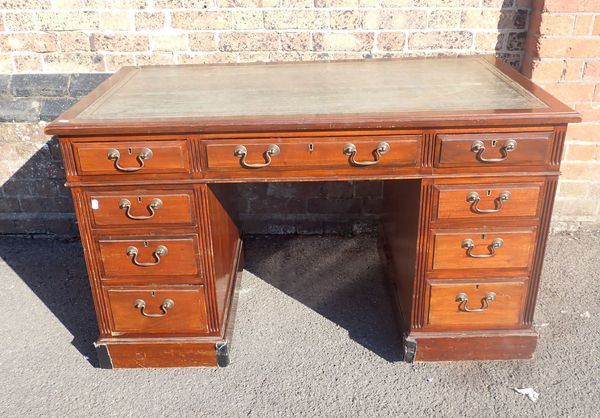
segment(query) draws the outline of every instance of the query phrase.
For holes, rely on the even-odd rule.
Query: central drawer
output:
[[[196,286],[168,286],[157,288],[142,287],[138,288],[105,288],[105,293],[110,309],[112,334],[117,335],[126,333],[143,334],[161,333],[166,334],[204,334],[208,332],[205,288],[202,284]]]
[[[285,138],[256,139],[248,140],[213,140],[204,142],[207,156],[207,170],[239,170],[244,171],[267,170],[290,170],[308,168],[348,168],[363,169],[371,167],[403,167],[418,166],[421,135],[397,135],[395,136],[377,136],[322,138],[307,139]]]
[[[103,278],[134,278],[147,279],[155,277],[174,279],[178,277],[194,277],[200,275],[201,271],[199,263],[200,249],[197,236],[188,236],[186,237],[167,237],[163,238],[155,237],[146,239],[134,238],[121,238],[117,239],[105,238],[98,238],[97,243],[99,248],[102,274]]]

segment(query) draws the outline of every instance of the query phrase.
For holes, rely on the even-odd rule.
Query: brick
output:
[[[171,13],[171,27],[178,29],[204,30],[219,29],[231,29],[233,23],[232,14],[228,12],[216,11],[175,11]]]
[[[65,52],[90,51],[91,50],[90,37],[86,33],[80,32],[59,32],[57,34],[60,51]]]
[[[506,34],[494,32],[490,33],[486,32],[479,32],[476,34],[475,45],[476,50],[487,51],[500,50],[504,49],[505,45],[505,40]]]
[[[217,7],[226,8],[249,8],[270,7],[265,5],[264,5],[262,0],[216,0]]]
[[[21,54],[13,56],[15,71],[18,73],[24,73],[39,72],[43,71],[43,64],[41,54]]]
[[[74,98],[48,98],[41,100],[40,120],[45,121],[51,121],[74,105],[78,100]]]
[[[5,213],[20,212],[21,208],[20,209],[19,199],[16,197],[3,197],[1,198],[0,199],[0,213]]]
[[[150,35],[150,49],[153,51],[182,51],[188,49],[188,42],[186,34],[160,34],[156,35]]]
[[[226,52],[237,51],[270,51],[278,48],[279,41],[277,33],[269,32],[225,32],[220,35],[219,45],[219,49]]]
[[[585,63],[583,75],[583,79],[586,80],[599,80],[600,78],[600,61],[590,61]]]
[[[597,39],[579,38],[567,38],[563,39],[559,38],[545,38],[540,40],[540,46],[538,52],[539,56],[550,58],[567,58],[571,57],[576,58],[583,58],[600,56],[600,43]]]
[[[13,63],[12,56],[8,54],[0,54],[0,73],[12,73],[13,71]]]
[[[149,38],[145,35],[108,34],[94,33],[91,39],[92,50],[97,51],[116,51],[120,52],[131,51],[149,51]]]
[[[330,13],[330,21],[331,29],[336,30],[345,30],[360,29],[362,26],[363,15],[360,11],[356,10],[332,10]]]
[[[589,122],[600,121],[600,103],[595,103],[579,103],[574,106],[575,110],[582,114],[583,120],[585,122]]]
[[[45,31],[84,30],[92,30],[99,29],[100,25],[100,20],[98,12],[88,11],[71,11],[69,12],[41,12],[37,14],[38,20],[38,25],[41,30]]]
[[[585,182],[569,181],[565,181],[561,179],[559,182],[559,189],[557,194],[562,198],[584,197],[588,195],[589,191],[589,184]]]
[[[590,15],[578,15],[576,18],[573,34],[577,35],[591,35],[593,26],[594,16]]]
[[[351,33],[343,32],[333,32],[329,33],[313,33],[313,45],[315,51],[367,51],[372,50],[374,43],[374,34],[370,33],[358,32]]]
[[[569,161],[596,161],[600,160],[600,144],[591,144],[587,145],[575,144],[569,144],[566,153],[565,160]]]
[[[510,8],[514,6],[514,0],[483,0],[482,5],[484,7],[497,8],[495,9],[506,8]]]
[[[414,5],[420,7],[478,7],[481,0],[414,0]]]
[[[96,53],[76,52],[71,52],[73,53],[45,54],[43,58],[48,72],[57,72],[61,73],[66,72],[91,72],[104,71],[105,68],[102,56]]]
[[[137,65],[172,65],[176,63],[176,57],[174,53],[170,52],[155,52],[157,53],[136,54],[135,57]]]
[[[427,14],[425,11],[415,10],[389,10],[384,9],[376,11],[366,11],[363,25],[365,29],[387,29],[391,30],[408,29],[424,29],[427,25]]]
[[[144,9],[148,7],[148,1],[144,0],[121,0],[117,1],[111,0],[82,0],[84,8],[89,9]]]
[[[271,57],[271,53],[268,51],[241,51],[237,53],[237,62],[242,63],[256,63],[260,62],[264,63],[272,61],[270,57]]]
[[[5,30],[14,32],[27,31],[34,31],[36,27],[36,19],[34,13],[26,12],[21,12],[17,13],[6,13],[4,19],[4,26]]]
[[[280,39],[281,49],[285,51],[307,51],[311,49],[311,34],[308,32],[281,32],[280,35]]]
[[[600,141],[600,123],[593,123],[590,122],[586,123],[573,124],[569,125],[566,136],[567,140],[590,141],[597,142],[595,141]]]
[[[539,33],[543,35],[572,35],[575,22],[575,17],[571,15],[560,15],[542,14],[539,12],[532,13],[530,27],[534,28],[536,24],[539,28]]]
[[[329,19],[328,15],[326,12],[318,10],[287,10],[283,11],[265,11],[264,16],[264,20],[265,28],[270,29],[322,29],[328,27]]]
[[[592,35],[600,35],[600,18],[599,16],[595,16],[594,23],[592,30]]]
[[[161,29],[165,27],[166,18],[165,13],[161,12],[137,12],[135,15],[135,28],[137,31],[150,30],[154,30]]]
[[[468,10],[469,9],[463,11],[461,19],[461,28],[478,29],[525,29],[527,20],[527,12],[522,10],[516,11],[490,10],[480,9]]]
[[[86,95],[96,88],[99,84],[107,79],[111,74],[96,74],[82,73],[80,74],[71,74],[70,78],[69,91],[69,95],[73,97],[80,97]]]
[[[52,9],[56,10],[73,9],[78,9],[82,7],[82,1],[80,0],[51,0],[52,8]]]
[[[398,8],[409,7],[413,6],[413,1],[411,0],[381,0],[380,3],[381,6],[384,7]]]
[[[543,4],[543,10],[550,12],[600,12],[600,0],[545,0]]]
[[[204,64],[227,63],[232,63],[237,62],[238,57],[237,53],[232,53],[218,52],[214,53],[208,52],[209,53],[191,54],[187,53],[183,54],[177,54],[178,64]]]
[[[428,18],[427,27],[431,29],[454,29],[459,27],[461,20],[461,12],[458,10],[433,10],[429,13]]]
[[[581,70],[583,61],[559,60],[561,61],[533,61],[533,73],[531,78],[536,82],[551,81],[573,81],[581,79]]]
[[[315,7],[322,8],[354,8],[359,6],[359,0],[315,0]],[[409,1],[407,0],[401,0],[404,1]]]
[[[242,12],[233,12],[233,28],[242,30],[247,29],[260,29],[264,28],[264,24],[263,13],[261,10],[246,10]]]
[[[21,211],[25,212],[38,213],[68,213],[72,212],[73,203],[71,198],[65,197],[55,197],[43,199],[36,197],[31,198],[30,197],[20,198]]]
[[[267,213],[272,212],[290,214],[299,214],[306,213],[307,209],[307,203],[306,199],[300,198],[270,198],[266,200],[260,199],[254,199],[249,202],[249,211],[257,213]]]
[[[547,91],[561,100],[567,102],[575,102],[592,100],[593,94],[593,85],[588,83],[556,83],[552,84],[543,84],[542,87],[547,90]]]
[[[311,8],[315,7],[315,1],[313,0],[280,0],[280,4],[279,7],[284,8]]]
[[[99,17],[100,21],[100,29],[104,31],[127,31],[131,29],[131,25],[130,16],[128,12],[124,11],[120,11],[116,12],[101,12]]]
[[[47,9],[51,7],[50,0],[2,0],[0,3],[0,8],[3,9]]]
[[[35,121],[39,120],[40,103],[35,100],[20,98],[15,99],[0,99],[0,122],[12,122]]]
[[[52,52],[58,50],[58,44],[56,35],[47,33],[20,33],[16,34],[0,35],[0,50],[6,52],[17,52],[21,51],[36,52]]]
[[[555,216],[562,216],[567,215],[572,217],[575,216],[588,216],[596,213],[597,201],[596,199],[583,199],[579,198],[575,199],[559,199],[555,203],[554,210]]]
[[[377,46],[379,50],[388,51],[400,51],[404,49],[405,41],[405,34],[402,32],[380,32],[377,36]]]
[[[131,65],[135,65],[135,59],[134,54],[130,53],[128,54],[110,53],[106,54],[106,53],[101,55],[106,67],[106,71],[114,72],[124,66]]]
[[[520,51],[524,50],[526,40],[527,36],[527,32],[512,32],[508,34],[506,45],[506,49],[509,51]]]
[[[69,79],[68,75],[62,74],[24,74],[20,75],[15,75],[12,77],[11,88],[11,93],[16,97],[47,96],[54,97],[67,95]]]
[[[307,209],[308,213],[312,213],[321,214],[325,213],[330,214],[336,214],[361,213],[362,209],[362,199],[355,198],[347,199],[321,198],[309,198],[307,204]]]
[[[214,33],[210,32],[197,32],[195,33],[191,33],[188,35],[189,41],[189,46],[192,51],[213,51],[218,49],[216,38]]]
[[[420,49],[424,50],[431,49],[467,49],[471,47],[473,34],[471,32],[461,31],[450,31],[446,32],[418,32],[411,34],[408,40],[408,49]]]
[[[165,9],[205,9],[214,5],[214,2],[211,0],[154,0],[154,8]]]
[[[11,80],[11,76],[7,74],[0,74],[0,97],[4,97],[12,94],[10,92],[9,85]]]

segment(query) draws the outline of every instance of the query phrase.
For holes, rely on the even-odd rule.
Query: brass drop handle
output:
[[[175,304],[173,300],[166,298],[160,306],[162,313],[154,314],[146,313],[145,310],[146,306],[146,302],[142,299],[136,299],[134,302],[134,308],[139,309],[141,314],[145,317],[152,318],[156,318],[163,317],[167,314],[169,309],[173,309]]]
[[[469,308],[467,305],[469,300],[467,293],[458,293],[454,301],[459,302],[458,309],[464,312],[485,312],[489,307],[489,303],[496,300],[496,293],[492,292],[487,292],[481,300],[481,306],[478,308]]]
[[[511,193],[508,191],[502,191],[494,200],[494,209],[479,209],[478,205],[481,199],[477,192],[472,192],[467,195],[466,201],[471,204],[471,210],[476,213],[480,214],[495,213],[499,212],[503,208],[503,204],[508,201],[511,197]]]
[[[240,158],[240,163],[242,167],[251,169],[256,168],[261,168],[266,167],[270,165],[272,161],[272,157],[280,154],[280,149],[278,145],[274,144],[270,144],[267,149],[263,154],[264,160],[265,158],[265,163],[247,163],[246,158],[248,153],[247,148],[243,145],[239,145],[235,147],[233,155]]]
[[[168,248],[163,245],[159,245],[153,253],[153,255],[156,261],[152,262],[141,262],[137,260],[137,257],[139,252],[136,246],[129,246],[127,249],[127,255],[131,257],[132,261],[136,266],[145,267],[149,267],[159,265],[161,261],[161,257],[167,256],[168,252]]]
[[[495,238],[490,245],[487,246],[488,250],[488,254],[473,254],[472,252],[475,247],[474,240],[467,238],[462,241],[461,247],[466,250],[467,257],[478,258],[488,258],[492,257],[496,254],[496,250],[502,247],[504,243],[503,238]]]
[[[163,204],[162,200],[158,198],[153,198],[147,206],[147,208],[150,214],[148,215],[131,215],[131,201],[125,198],[124,198],[119,201],[119,208],[125,210],[125,213],[128,218],[134,220],[144,220],[151,219],[155,214],[158,209],[162,208]]]
[[[120,152],[116,149],[112,148],[108,150],[107,155],[108,160],[114,161],[114,167],[118,170],[124,172],[135,172],[141,170],[144,166],[146,160],[150,160],[153,156],[152,150],[148,148],[142,148],[136,158],[139,163],[139,167],[122,167],[119,162],[120,158]]]
[[[357,153],[357,149],[355,145],[351,143],[346,143],[343,148],[343,154],[349,156],[349,161],[351,165],[356,166],[371,166],[379,163],[383,155],[389,152],[391,148],[388,142],[380,142],[374,150],[373,153],[374,157],[374,161],[356,161],[355,157]]]
[[[479,140],[472,142],[471,148],[471,152],[476,153],[476,158],[480,161],[486,163],[493,163],[505,161],[508,157],[508,153],[514,151],[517,147],[517,142],[514,140],[509,140],[504,143],[500,149],[501,157],[499,158],[487,158],[483,157],[483,153],[484,153],[486,149],[484,143]]]

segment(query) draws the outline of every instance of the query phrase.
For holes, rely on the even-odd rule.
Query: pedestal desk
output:
[[[388,273],[406,360],[531,359],[537,342],[532,322],[567,123],[581,120],[579,115],[505,64],[488,57],[222,65],[125,67],[46,127],[46,133],[59,136],[68,186],[72,191],[101,336],[96,344],[101,364],[106,367],[216,366],[228,364],[228,341],[234,320],[236,287],[242,267],[242,242],[239,228],[213,190],[215,183],[240,182],[383,180],[385,205],[380,234],[380,253]]]

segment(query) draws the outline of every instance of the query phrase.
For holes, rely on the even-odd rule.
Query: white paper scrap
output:
[[[532,401],[535,402],[537,401],[539,397],[539,393],[537,392],[532,388],[513,388],[513,390],[520,394],[525,395]]]

